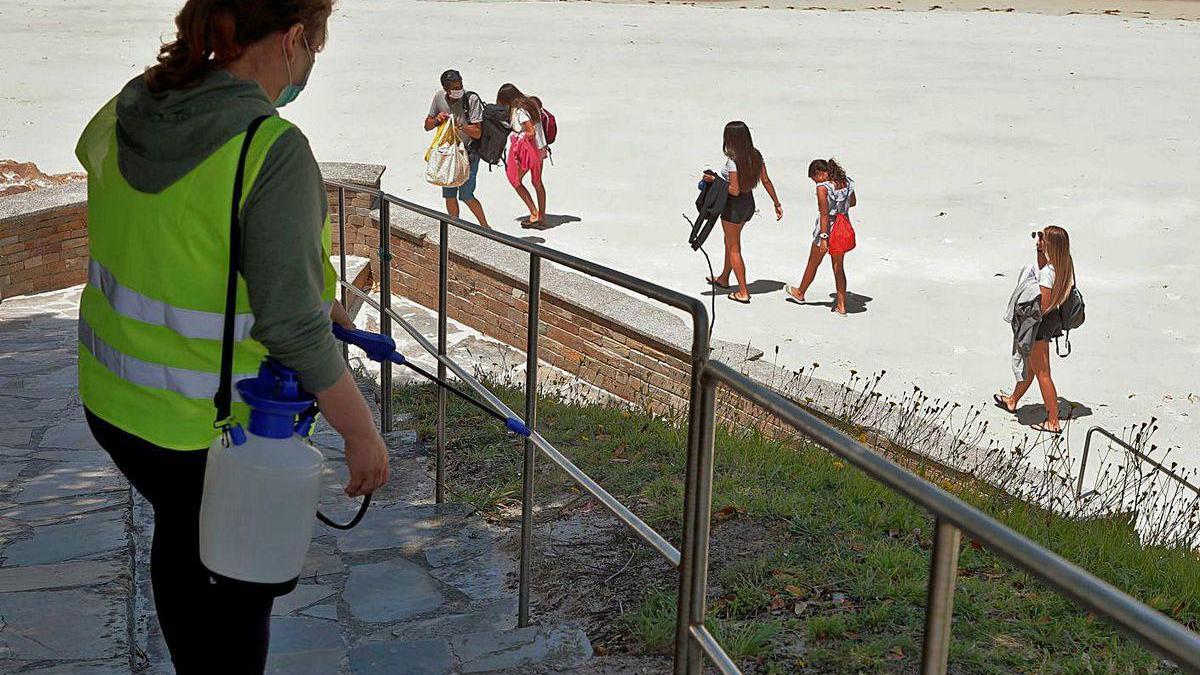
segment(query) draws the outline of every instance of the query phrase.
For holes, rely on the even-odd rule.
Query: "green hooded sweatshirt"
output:
[[[340,350],[330,332],[330,318],[319,301],[324,285],[321,235],[328,208],[321,175],[306,137],[294,127],[273,143],[242,210],[243,245],[240,265],[255,321],[250,334],[284,365],[298,371],[304,388],[314,393],[332,386],[345,370]],[[130,81],[119,94],[116,101],[118,164],[124,179],[139,192],[157,193],[177,181],[262,115],[276,114],[275,108],[258,82],[239,79],[222,70],[208,76],[196,86],[154,94],[147,89],[141,76]]]

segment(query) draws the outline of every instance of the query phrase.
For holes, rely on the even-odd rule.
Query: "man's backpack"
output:
[[[481,123],[481,137],[477,140],[475,149],[481,160],[492,166],[499,164],[505,159],[508,138],[511,131],[509,124],[509,109],[505,106],[494,104],[488,104],[484,106],[483,119]]]
[[[1070,331],[1081,327],[1085,320],[1085,304],[1081,293],[1077,287],[1073,287],[1067,298],[1057,309],[1061,328],[1064,334],[1063,339],[1066,344],[1065,354],[1061,349],[1056,337],[1055,343],[1056,351],[1060,357],[1070,356],[1071,350],[1071,344],[1069,338]]]

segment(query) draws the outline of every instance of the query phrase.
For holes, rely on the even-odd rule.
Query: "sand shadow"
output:
[[[525,229],[541,231],[552,229],[569,223],[581,222],[581,218],[573,215],[555,214],[548,213],[543,215],[541,221],[535,225],[527,225],[528,216],[519,217],[515,219]]]
[[[846,307],[847,314],[858,314],[867,312],[867,303],[871,302],[875,298],[848,291],[847,290]],[[832,310],[835,306],[836,302],[836,292],[829,295],[830,300],[825,302],[817,302],[811,301],[801,302],[797,300],[789,295],[786,299],[789,303],[802,306],[817,306],[826,307]]]
[[[1024,426],[1028,426],[1046,421],[1047,413],[1044,404],[1040,403],[1019,406],[1015,412],[1015,417],[1018,423]],[[1058,401],[1059,412],[1061,422],[1093,415],[1092,409],[1086,405],[1078,402],[1071,402],[1059,396]]]
[[[752,296],[771,293],[781,290],[785,284],[780,281],[759,279],[752,282],[747,285],[747,289]],[[714,290],[711,284],[709,290],[702,293],[703,296],[723,295],[727,295],[737,289],[736,285],[728,288],[718,287]]]

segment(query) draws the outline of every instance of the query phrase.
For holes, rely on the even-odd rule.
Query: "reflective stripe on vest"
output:
[[[218,373],[184,369],[151,363],[120,352],[97,336],[85,319],[81,317],[78,322],[78,337],[80,344],[87,348],[96,360],[106,368],[125,381],[142,386],[174,392],[190,399],[200,399],[211,401],[217,390],[219,379]],[[233,381],[255,376],[253,373],[233,373]],[[233,396],[235,401],[241,401],[235,387]]]
[[[187,338],[221,340],[223,336],[224,314],[180,308],[146,296],[119,283],[114,275],[100,263],[93,259],[89,261],[88,282],[99,290],[108,300],[114,311],[123,316],[150,324],[168,328]],[[249,339],[254,320],[253,313],[240,313],[235,316],[234,341]]]

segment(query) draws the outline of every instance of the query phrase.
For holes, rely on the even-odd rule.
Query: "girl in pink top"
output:
[[[541,122],[541,110],[534,100],[526,96],[513,84],[507,83],[500,87],[496,98],[497,104],[508,107],[510,111],[510,126],[512,130],[509,139],[507,155],[506,173],[510,183],[529,209],[530,215],[528,221],[521,223],[523,227],[535,228],[539,226],[546,207],[546,193],[542,178],[543,161],[547,153],[547,144]],[[524,175],[531,174],[531,181],[537,196],[536,203],[523,183]]]

